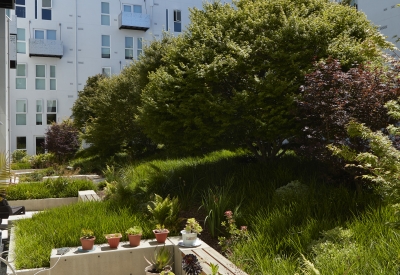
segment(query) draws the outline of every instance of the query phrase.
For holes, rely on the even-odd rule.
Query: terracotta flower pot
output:
[[[82,250],[91,250],[93,249],[94,243],[96,238],[95,237],[88,239],[81,237],[80,239],[82,247]]]
[[[165,230],[161,232],[157,232],[160,230],[153,230],[153,232],[155,235],[155,237],[158,243],[165,243],[166,240],[169,233],[169,232],[166,228]]]
[[[110,237],[106,236],[106,238],[111,249],[112,248],[117,248],[120,242],[121,237]]]
[[[128,238],[129,238],[130,246],[135,247],[140,245],[141,237],[143,235],[139,234],[135,235],[130,235],[129,233]]]

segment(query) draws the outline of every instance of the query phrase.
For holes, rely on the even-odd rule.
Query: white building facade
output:
[[[83,89],[88,77],[101,73],[108,74],[118,74],[122,68],[140,55],[144,44],[152,40],[161,38],[163,30],[168,30],[176,35],[180,34],[189,22],[189,8],[202,8],[202,0],[88,0],[16,0],[15,11],[10,11],[17,15],[17,70],[10,70],[10,96],[9,100],[10,114],[10,151],[25,150],[31,155],[43,152],[44,134],[53,121],[59,122],[71,116],[71,109],[79,91]]]

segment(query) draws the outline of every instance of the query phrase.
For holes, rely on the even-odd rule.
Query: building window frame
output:
[[[45,90],[46,88],[46,65],[42,64],[36,64],[35,67],[35,90]],[[43,68],[41,69],[37,70],[39,69],[37,68]]]
[[[16,75],[16,89],[21,89],[26,90],[27,74],[27,64],[25,63],[19,63],[17,64]],[[22,68],[23,66],[23,70]]]
[[[137,38],[137,59],[139,59],[141,54],[143,53],[143,39],[144,38],[141,37]]]
[[[43,100],[41,99],[37,99],[36,102],[36,110],[36,125],[43,125]]]
[[[26,122],[27,114],[27,100],[25,99],[17,99],[16,102],[16,121],[16,125],[27,125],[27,120]]]
[[[40,154],[44,154],[45,152],[44,144],[45,142],[45,136],[35,136],[35,153],[36,155]],[[38,140],[43,141],[39,144],[38,145]],[[39,147],[39,151],[38,149]]]
[[[26,11],[25,0],[16,0],[15,3],[15,13],[17,17],[22,18],[26,18]]]
[[[181,12],[181,10],[175,10],[173,11],[174,13],[174,32],[181,32],[182,30]]]
[[[26,32],[25,28],[17,28],[17,53],[26,54]]]
[[[101,35],[101,57],[104,58],[110,59],[111,53],[111,39],[110,35]]]
[[[130,4],[122,4],[122,8],[123,12],[137,13],[142,14],[143,8],[142,10],[142,5]]]
[[[134,58],[133,54],[134,50],[134,37],[125,37],[125,59],[128,60],[132,60]]]
[[[109,2],[101,2],[101,25],[108,26],[110,26],[110,6]]]
[[[102,67],[102,75],[106,76],[107,77],[111,77],[111,67]]]
[[[58,109],[57,103],[58,103],[56,99],[48,99],[46,102],[46,117],[47,125],[51,125],[53,122],[57,122],[57,107]]]
[[[52,0],[42,0],[42,20],[52,20]]]
[[[17,136],[16,139],[16,149],[19,150],[25,151],[27,150],[26,145],[27,144],[26,140],[26,136]]]
[[[54,40],[58,39],[57,38],[57,31],[53,29],[34,29],[34,39]],[[41,33],[44,35],[42,36],[38,35]]]
[[[49,86],[50,90],[56,90],[57,88],[56,71],[56,66],[54,65],[50,65],[49,68]],[[52,69],[53,67],[53,71]]]

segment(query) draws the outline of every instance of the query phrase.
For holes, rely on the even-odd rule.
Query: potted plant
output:
[[[166,249],[165,244],[161,249],[157,250],[157,247],[154,253],[153,257],[150,262],[145,256],[145,259],[149,265],[145,269],[146,275],[159,274],[163,272],[165,272],[162,274],[169,274],[173,275],[171,266],[172,262],[172,256],[170,250]]]
[[[141,227],[139,226],[134,226],[130,228],[126,231],[126,234],[128,235],[129,243],[130,241],[130,246],[134,247],[140,245],[141,238],[143,231]]]
[[[104,235],[107,240],[110,247],[111,248],[117,248],[119,244],[120,240],[122,236],[122,234],[120,233],[114,233],[110,234]]]
[[[195,218],[189,218],[186,223],[184,230],[181,231],[182,237],[183,243],[182,241],[183,246],[194,246],[195,243],[197,239],[197,234],[200,234],[202,231],[203,230],[199,223],[197,222]]]
[[[153,230],[153,232],[158,243],[165,243],[166,240],[168,236],[169,232],[169,230],[164,227],[164,225],[157,224],[156,227],[157,228]]]
[[[81,235],[80,239],[82,247],[82,250],[92,250],[94,245],[94,242],[96,238],[93,231],[89,229],[82,229],[81,231]]]
[[[193,254],[186,254],[182,259],[182,268],[184,271],[186,275],[197,275],[201,274],[202,270],[202,266],[201,266],[199,261],[197,257]]]

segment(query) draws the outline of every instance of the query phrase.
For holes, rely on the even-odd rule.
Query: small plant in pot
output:
[[[169,232],[169,230],[164,227],[164,225],[157,224],[155,229],[153,231],[154,234],[158,243],[165,243],[166,240],[168,236]]]
[[[107,240],[110,247],[111,248],[117,248],[120,242],[121,237],[122,239],[122,234],[120,233],[113,233],[105,235],[105,237]]]
[[[149,261],[145,256],[145,259],[149,265],[145,269],[146,275],[153,274],[166,274],[173,275],[171,266],[172,262],[172,255],[170,251],[164,245],[161,249],[157,250],[157,247],[154,253],[153,258]]]
[[[199,223],[197,222],[195,218],[189,218],[186,223],[184,230],[181,231],[183,242],[182,242],[184,246],[194,246],[195,243],[197,239],[197,235],[201,233],[203,230]]]
[[[140,245],[141,238],[143,231],[141,227],[139,226],[134,226],[130,228],[126,231],[126,233],[128,236],[130,244],[130,246],[134,247]]]
[[[82,247],[82,250],[92,250],[93,248],[96,237],[95,238],[94,233],[92,230],[88,229],[82,229],[81,231],[81,235],[80,239]]]

